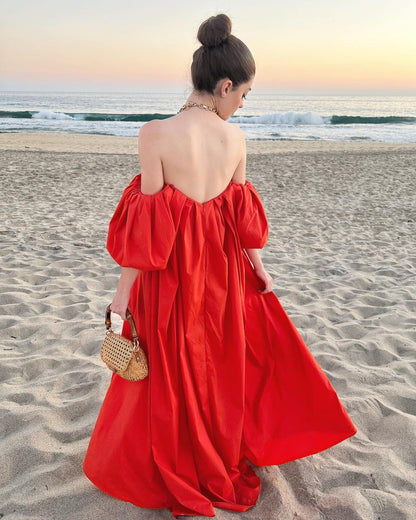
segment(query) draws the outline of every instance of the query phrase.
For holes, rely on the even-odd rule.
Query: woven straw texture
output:
[[[122,336],[109,330],[106,334],[101,350],[101,358],[112,371],[125,379],[132,381],[137,381],[145,378],[148,374],[148,363],[146,354],[140,346],[137,351],[133,352],[133,342]]]

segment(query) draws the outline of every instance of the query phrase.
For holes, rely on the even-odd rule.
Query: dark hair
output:
[[[191,68],[191,75],[194,88],[199,91],[205,91],[212,94],[219,79],[228,77],[233,83],[233,90],[243,83],[248,82],[255,74],[255,61],[248,47],[239,39],[231,34],[231,20],[226,14],[218,14],[207,19],[200,25],[197,36],[202,45],[194,52]]]

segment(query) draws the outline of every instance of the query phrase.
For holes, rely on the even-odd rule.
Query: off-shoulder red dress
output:
[[[147,508],[168,508],[173,515],[216,516],[213,507],[242,511],[256,505],[262,483],[246,459],[256,466],[277,465],[319,452],[354,435],[357,431],[330,382],[312,355],[273,292],[261,294],[257,290],[262,287],[243,248],[263,248],[268,238],[268,223],[259,193],[248,179],[244,184],[231,181],[223,193],[204,203],[196,202],[169,183],[153,195],[142,194],[140,173],[125,190],[109,225],[107,249],[118,264],[141,270],[132,288],[129,302],[138,330],[139,340],[149,359],[149,377],[133,383],[113,374],[92,434],[83,464],[84,473],[101,490],[119,499]],[[129,327],[126,321],[122,332],[129,337]]]

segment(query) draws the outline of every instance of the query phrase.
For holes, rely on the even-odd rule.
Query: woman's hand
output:
[[[126,312],[128,305],[129,300],[129,296],[127,295],[121,295],[117,292],[110,306],[111,311],[119,315],[124,320],[126,320]]]
[[[265,270],[263,266],[254,269],[254,270],[256,274],[263,282],[265,286],[264,289],[259,289],[259,293],[264,294],[265,294],[272,291],[273,287],[273,279],[269,273]]]
[[[127,267],[123,267],[114,299],[110,306],[111,311],[119,315],[124,320],[126,320],[126,312],[130,296],[130,291],[133,284],[139,272],[139,270],[132,268]]]

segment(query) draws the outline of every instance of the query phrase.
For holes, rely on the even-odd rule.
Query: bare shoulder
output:
[[[141,156],[152,152],[156,154],[156,152],[160,146],[164,133],[163,121],[155,119],[147,122],[140,127],[138,138],[138,145],[139,155]]]
[[[245,135],[243,131],[237,124],[227,121],[225,123],[229,131],[234,137],[238,136],[241,139],[245,139]]]
[[[141,190],[143,194],[153,194],[161,190],[164,184],[163,170],[160,155],[160,143],[162,132],[159,120],[152,120],[142,125],[139,132],[138,147],[138,151],[142,176],[141,183]]]
[[[161,126],[162,121],[160,120],[155,119],[145,123],[140,127],[139,134],[139,140],[141,139],[145,139],[154,138],[160,136],[161,132],[163,129],[162,124]]]
[[[246,140],[245,135],[243,131],[239,126],[234,123],[228,123],[227,121],[228,130],[230,137],[231,138],[233,143],[237,146],[238,150],[241,154],[245,154],[246,152]]]
[[[233,143],[235,147],[235,153],[237,161],[237,166],[234,172],[232,179],[235,182],[244,184],[246,179],[246,140],[245,135],[242,129],[236,125],[232,123],[230,123],[232,135]]]
[[[229,122],[227,122],[227,124],[230,128],[230,131],[235,133],[234,134],[240,137],[240,139],[244,139],[245,141],[245,135],[243,131],[237,124]]]

